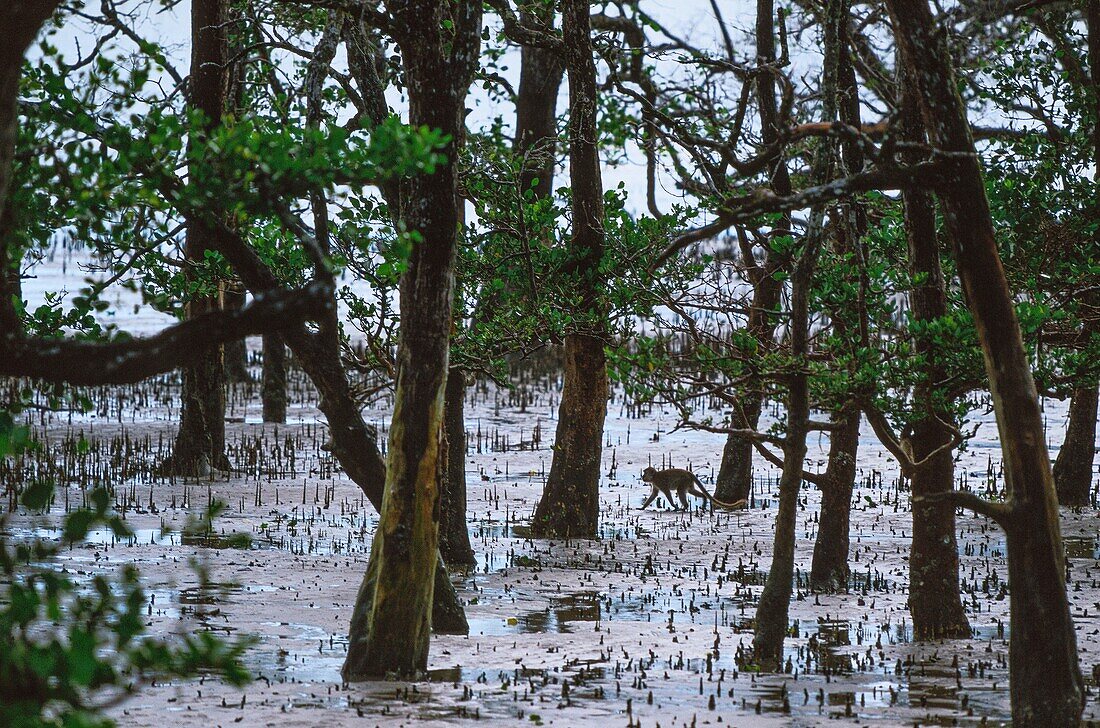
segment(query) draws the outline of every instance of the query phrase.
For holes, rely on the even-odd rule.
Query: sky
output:
[[[181,75],[186,75],[189,63],[190,1],[185,0],[168,9],[162,9],[156,0],[117,0],[120,11],[134,13],[136,32],[162,45]],[[720,29],[710,0],[642,0],[641,8],[677,35],[702,48],[721,48]],[[625,163],[604,166],[603,179],[605,190],[622,186],[628,194],[627,209],[636,212],[645,210],[645,172],[640,150],[635,143],[627,146]],[[815,29],[802,33],[791,27],[792,65],[788,70],[797,90],[802,91],[812,84],[821,62]],[[755,3],[744,0],[717,0],[737,54],[750,58],[754,51],[753,34]],[[50,42],[60,48],[67,58],[76,58],[94,45],[98,29],[82,19],[70,19],[50,37]],[[510,104],[496,102],[479,84],[475,84],[468,101],[472,111],[467,121],[473,129],[488,124],[499,114],[511,128],[514,111]],[[68,285],[80,286],[82,277],[72,275],[78,269],[62,260],[51,262],[52,270],[36,283],[31,281],[26,289],[32,305],[40,303],[45,291],[57,286],[60,275]],[[665,210],[684,199],[671,174],[658,174],[658,206]],[[518,87],[519,53],[514,48],[503,57],[499,71],[514,87]],[[672,56],[657,62],[657,75],[676,73],[679,67]],[[390,89],[388,93],[391,108],[403,114],[407,106],[397,91]],[[568,106],[567,83],[560,86],[558,109],[560,115]],[[134,49],[130,41],[118,38],[111,53]],[[341,47],[333,66],[342,71],[347,63]],[[559,168],[556,185],[568,185],[567,169]],[[171,78],[165,73],[158,81],[166,88],[172,88]],[[125,292],[117,302],[131,304]],[[89,3],[90,12],[98,12],[98,3]],[[495,27],[496,19],[487,15],[488,24]]]

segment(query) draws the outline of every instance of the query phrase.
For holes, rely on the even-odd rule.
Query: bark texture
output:
[[[753,285],[753,297],[747,323],[748,330],[764,350],[772,349],[777,319],[774,314],[780,303],[783,283],[774,275],[786,265],[781,256],[769,251],[763,260],[757,260],[751,245],[743,244],[741,253],[748,280]],[[715,483],[714,497],[727,502],[735,502],[749,497],[752,487],[753,468],[752,463],[754,448],[751,440],[731,433],[724,446],[721,465]],[[766,148],[778,142],[782,124],[776,96],[776,81],[771,73],[763,73],[756,79],[757,97],[761,127],[761,141]],[[758,0],[756,19],[757,60],[762,65],[774,64],[776,60],[776,47],[774,26],[775,10],[773,0]],[[762,407],[762,393],[751,389],[742,396],[741,406],[731,413],[731,428],[757,428]],[[771,190],[782,197],[791,194],[792,186],[785,158],[780,151],[768,167]],[[790,229],[790,215],[783,215],[781,226]]]
[[[834,417],[838,427],[830,433],[830,448],[827,468],[821,481],[822,501],[810,575],[811,587],[820,591],[841,591],[847,589],[849,576],[850,518],[852,494],[856,472],[861,416],[858,401],[849,399]],[[855,307],[831,314],[834,329],[858,332],[858,347],[869,347],[868,317],[866,295],[868,289],[866,251],[863,239],[867,227],[865,210],[861,200],[854,198],[838,205],[833,210],[836,253],[858,277]],[[842,122],[857,129],[861,126],[858,84],[853,63],[849,28],[850,2],[844,0],[830,7],[828,38],[835,38],[837,112]],[[841,146],[840,167],[843,174],[849,175],[863,170],[864,156],[860,146],[854,139],[846,139]],[[848,369],[854,381],[858,377],[852,363]]]
[[[456,155],[453,141],[446,160],[430,175],[412,176],[402,184],[402,214],[406,230],[419,232],[400,286],[401,321],[397,357],[398,371],[380,523],[373,542],[368,570],[354,610],[343,676],[349,680],[392,673],[411,674],[426,670],[437,565],[443,408],[448,365],[457,231],[459,222]],[[386,4],[394,20],[394,34],[403,59],[410,106],[410,124],[443,130],[453,140],[462,139],[460,128],[467,89],[478,60],[481,19],[481,3],[424,0]],[[448,21],[454,37],[445,36],[444,21]],[[363,591],[371,583],[369,604]]]
[[[264,335],[262,341],[262,364],[261,393],[263,422],[286,423],[287,395],[286,347],[282,336],[276,333]]]
[[[225,376],[222,347],[213,347],[194,363],[182,368],[182,381],[180,422],[171,457],[164,465],[164,472],[183,476],[206,477],[215,469],[228,468],[225,452]],[[191,7],[192,49],[189,94],[190,107],[204,114],[203,128],[192,130],[187,144],[193,149],[204,144],[205,135],[220,125],[227,101],[228,68],[227,12],[224,0],[193,0]],[[207,252],[218,248],[216,239],[222,231],[205,219],[193,216],[186,221],[185,257],[192,266],[202,266]],[[192,318],[222,309],[221,297],[217,291],[195,295],[186,303],[186,317]]]
[[[953,449],[940,449],[953,438],[947,423],[952,417],[937,399],[937,383],[946,381],[946,371],[937,361],[941,355],[936,343],[920,336],[914,344],[922,362],[921,379],[914,392],[914,406],[917,416],[909,439],[911,456],[914,462],[928,461],[911,474],[912,491],[916,501],[913,508],[913,532],[910,559],[910,584],[909,605],[916,640],[928,640],[970,637],[971,629],[962,603],[959,580],[959,560],[954,507],[948,503],[926,502],[925,497],[954,490],[954,468]],[[933,196],[927,190],[913,188],[903,191],[904,219],[911,277],[922,282],[911,291],[910,304],[914,322],[927,323],[945,316],[947,311],[947,292],[940,258]],[[902,132],[908,141],[924,143],[926,139],[920,116],[920,99],[903,69],[901,87],[903,91]],[[917,162],[920,155],[911,153],[907,161]]]
[[[1066,506],[1085,506],[1090,503],[1093,479],[1098,403],[1098,386],[1094,383],[1074,389],[1070,404],[1068,425],[1064,441],[1053,466],[1053,474],[1059,504]]]
[[[513,150],[523,158],[520,182],[522,191],[532,190],[536,200],[549,197],[553,189],[553,180],[556,160],[557,118],[556,111],[557,99],[565,68],[561,54],[543,48],[524,46],[521,51],[521,69],[516,105],[516,131]],[[543,11],[521,13],[525,21],[535,17],[542,22],[552,24],[554,13]]]
[[[1006,531],[1011,602],[1010,631],[1010,691],[1014,726],[1066,726],[1079,724],[1085,695],[1065,585],[1065,553],[1061,538],[1057,504],[1038,398],[1010,292],[997,249],[991,217],[964,104],[959,96],[946,40],[925,1],[888,0],[901,62],[920,93],[922,114],[931,145],[947,153],[958,153],[952,170],[938,187],[945,227],[952,239],[959,273],[983,351],[1004,455],[1007,502],[1001,505],[961,499],[1001,522]]]
[[[602,176],[596,141],[596,82],[588,0],[566,0],[563,4],[563,37],[569,80],[570,111],[569,130],[570,177],[573,199],[573,222],[568,273],[577,281],[581,294],[580,331],[566,336],[564,384],[559,410],[552,465],[544,491],[534,515],[533,532],[542,537],[576,537],[593,538],[597,535],[599,483],[604,421],[607,407],[608,387],[604,341],[606,314],[599,295],[601,280],[599,269],[604,249]]]
[[[791,275],[789,333],[791,366],[787,375],[787,428],[783,446],[783,466],[781,471],[772,563],[757,607],[753,651],[754,662],[764,671],[780,671],[783,666],[783,646],[789,626],[789,610],[793,587],[798,503],[802,480],[809,420],[809,388],[805,359],[809,351],[809,296],[823,236],[824,211],[819,207],[814,209]],[[837,72],[839,40],[837,27],[842,5],[841,0],[829,0],[826,13],[831,21],[825,23],[824,62],[822,97],[822,117],[827,122],[834,121],[837,109]],[[830,141],[820,148],[814,160],[812,175],[815,180],[827,179],[836,153]],[[774,8],[771,0],[759,0],[757,7],[758,32],[764,29],[761,16],[769,18],[767,33],[773,32],[770,21]]]
[[[535,511],[533,526],[534,534],[543,537],[593,538],[597,535],[599,499],[598,487],[601,471],[602,440],[608,390],[605,355],[602,338],[573,334],[566,339],[564,362],[565,380],[559,409],[553,460],[543,495]]]
[[[1081,506],[1089,505],[1092,485],[1098,403],[1098,389],[1095,380],[1073,389],[1066,435],[1053,468],[1053,474],[1058,498],[1060,505]],[[1094,125],[1092,130],[1094,178],[1100,182],[1100,0],[1088,0],[1085,6],[1088,37],[1087,57],[1092,96]],[[1087,324],[1083,332],[1087,340],[1095,327]],[[1093,245],[1100,241],[1100,229],[1094,233]],[[1100,200],[1097,200],[1094,212],[1100,217]]]
[[[60,4],[60,0],[23,0],[19,2],[6,3],[0,10],[0,27],[5,28],[5,42],[0,45],[0,210],[4,209],[7,201],[11,180],[12,165],[18,128],[17,95],[24,54],[34,40],[42,26]],[[6,275],[0,284],[11,285]],[[4,262],[17,265],[19,261],[9,260]]]
[[[446,458],[443,481],[441,485],[441,519],[439,529],[439,548],[441,556],[448,565],[470,566],[476,563],[470,540],[466,519],[467,492],[465,459],[466,455],[466,435],[464,413],[466,383],[462,372],[452,369],[447,380],[445,397],[444,428],[446,440]]]
[[[360,488],[375,509],[381,512],[386,478],[386,465],[377,446],[375,432],[364,422],[341,359],[341,344],[334,283],[327,267],[315,269],[315,277],[327,284],[328,296],[324,315],[316,317],[317,330],[313,332],[299,324],[280,332],[295,360],[318,390],[318,405],[329,425],[333,453],[347,474]],[[279,278],[238,233],[231,229],[219,240],[220,251],[229,261],[235,272],[255,296],[281,289]],[[441,559],[437,557],[436,573],[432,612],[432,627],[435,632],[466,634],[469,630],[462,607]],[[371,64],[351,62],[360,87],[373,109],[371,116],[362,122],[379,123],[387,114],[381,83]],[[362,22],[349,18],[343,27],[350,61],[373,57],[368,35]],[[381,185],[392,212],[401,208],[394,182]],[[373,581],[365,580],[357,604],[372,604]],[[359,620],[356,634],[362,634],[365,621]]]
[[[772,562],[757,609],[753,647],[754,661],[764,671],[780,671],[783,664],[783,646],[788,629],[789,608],[793,585],[798,502],[805,456],[809,417],[808,381],[803,367],[799,366],[789,376],[787,399],[787,432],[783,447],[784,455],[779,487],[779,504],[776,520]],[[813,239],[819,233],[811,233],[792,277],[791,312],[791,356],[796,361],[807,354],[808,296],[818,242]]]
[[[840,413],[838,420],[839,427],[830,433],[830,448],[827,468],[821,483],[822,500],[810,574],[811,588],[820,591],[846,591],[850,572],[848,557],[850,546],[850,517],[852,496],[855,477],[861,416],[858,408],[851,406]]]

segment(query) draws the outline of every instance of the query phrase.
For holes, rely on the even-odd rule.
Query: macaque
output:
[[[686,497],[688,493],[703,498],[714,505],[727,510],[733,510],[744,509],[748,507],[747,500],[743,499],[733,503],[728,503],[715,499],[705,488],[702,482],[690,471],[678,468],[671,468],[659,471],[651,467],[647,467],[642,473],[642,480],[651,485],[651,492],[640,508],[645,509],[657,496],[659,492],[663,494],[671,505],[676,508],[671,492],[675,490],[681,505],[685,511],[690,507]]]

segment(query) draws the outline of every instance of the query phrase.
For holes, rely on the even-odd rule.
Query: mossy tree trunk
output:
[[[401,209],[405,230],[418,232],[400,287],[401,319],[397,357],[398,371],[381,516],[372,546],[370,563],[354,609],[343,675],[348,680],[388,674],[413,674],[426,669],[438,562],[439,484],[442,462],[442,430],[453,298],[454,265],[459,219],[455,141],[434,173],[413,176],[403,183]],[[402,56],[409,99],[410,124],[443,130],[451,139],[460,140],[465,97],[478,61],[482,4],[471,1],[422,0],[387,4],[394,21],[393,32]]]
[[[604,250],[602,177],[597,145],[596,115],[597,92],[588,0],[564,0],[563,5],[563,36],[570,95],[569,147],[573,213],[568,273],[578,285],[581,298],[580,310],[576,311],[578,330],[566,337],[563,387],[551,469],[533,519],[533,532],[542,537],[572,537],[593,538],[597,535],[603,430],[607,407],[608,383],[604,342],[606,331],[606,310],[600,299],[601,277],[599,270]]]
[[[919,91],[923,121],[932,147],[955,154],[936,190],[942,205],[944,225],[953,243],[958,272],[983,352],[1002,445],[1007,496],[1005,503],[990,503],[968,493],[951,492],[943,499],[964,505],[993,518],[1006,529],[1010,592],[1010,690],[1014,726],[1077,726],[1082,714],[1084,689],[1065,584],[1065,553],[1060,533],[1059,514],[1037,393],[1008,283],[998,253],[992,220],[965,107],[960,97],[944,33],[924,1],[888,0],[900,58],[909,79]]]

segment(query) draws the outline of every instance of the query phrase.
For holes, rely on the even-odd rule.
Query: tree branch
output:
[[[512,42],[522,46],[542,48],[558,53],[564,53],[564,44],[561,36],[547,28],[533,26],[521,20],[511,6],[509,0],[486,0],[486,4],[494,10],[501,19],[504,35]]]
[[[752,440],[752,445],[764,458],[777,467],[782,468],[784,464],[784,459],[771,450],[762,442],[758,440]],[[819,487],[823,487],[825,480],[825,474],[821,473],[816,473],[803,469],[802,472],[802,479],[810,483]]]
[[[1009,527],[1013,514],[1013,507],[1011,502],[995,502],[986,500],[969,491],[962,491],[952,490],[918,496],[913,499],[914,506],[921,505],[933,505],[941,503],[948,503],[955,507],[963,507],[993,520],[1006,529]]]
[[[861,172],[785,196],[778,195],[767,189],[758,189],[747,195],[732,198],[724,204],[713,222],[686,232],[674,239],[655,259],[654,268],[694,243],[714,237],[736,224],[746,222],[765,212],[786,212],[820,205],[855,194],[875,190],[900,189],[911,187],[935,187],[951,163],[947,158],[903,167],[892,167]]]
[[[22,336],[10,332],[0,338],[0,375],[32,378],[45,381],[84,385],[123,384],[133,383],[193,362],[211,347],[251,335],[282,330],[320,316],[333,304],[331,287],[320,283],[313,283],[302,289],[294,290],[282,289],[259,295],[248,305],[240,309],[212,312],[172,326],[151,337],[104,343]]]
[[[914,461],[911,454],[894,433],[885,416],[878,408],[868,401],[861,401],[860,405],[877,437],[898,462],[903,475],[910,478],[924,469],[939,455],[945,451],[954,450],[963,440],[962,432],[956,427],[944,421],[933,413],[934,418],[943,426],[951,431],[951,439],[937,447],[919,461]]]

